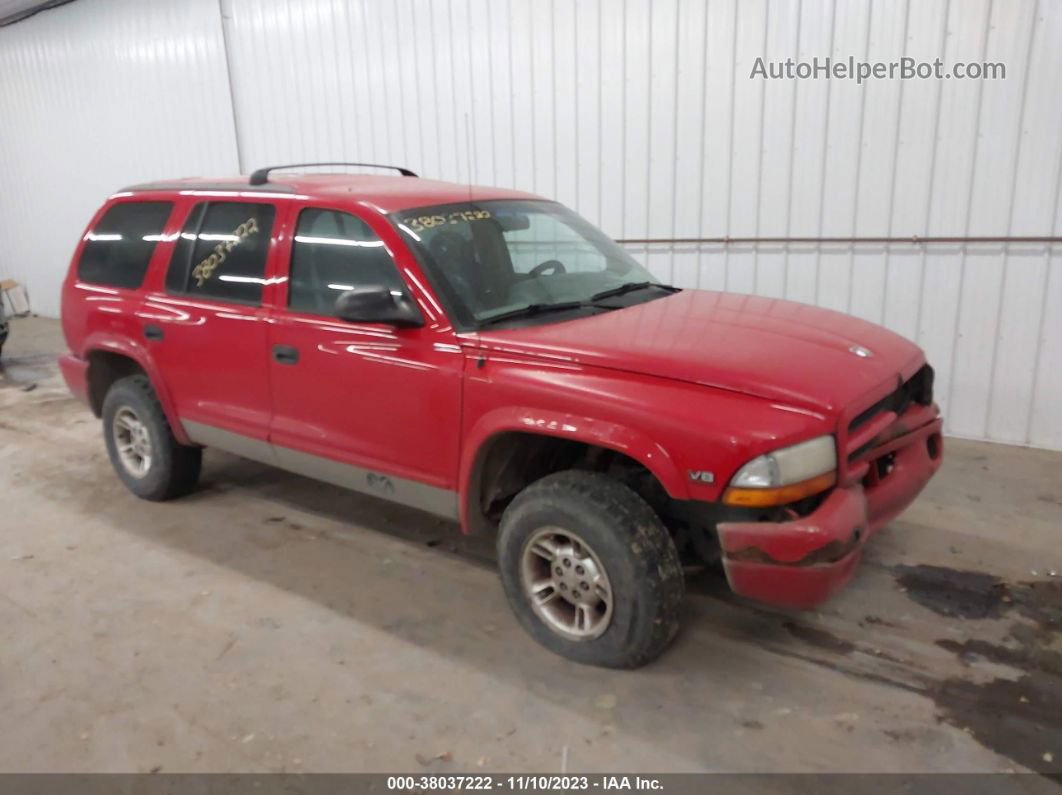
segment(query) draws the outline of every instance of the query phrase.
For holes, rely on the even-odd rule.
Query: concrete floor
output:
[[[53,361],[63,342],[54,320],[14,320],[0,391],[0,771],[560,771],[929,771],[1062,771],[1062,576],[1062,553],[1062,454],[949,439],[945,467],[916,504],[871,542],[855,583],[816,612],[789,614],[731,598],[717,573],[692,578],[683,633],[658,663],[633,673],[576,666],[541,649],[511,619],[495,572],[490,541],[464,539],[455,525],[211,451],[198,493],[166,505],[137,501],[111,473],[96,419],[66,393]]]

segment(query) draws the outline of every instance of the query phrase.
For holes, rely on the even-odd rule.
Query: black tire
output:
[[[572,470],[548,475],[519,493],[503,514],[497,545],[501,579],[512,609],[527,632],[549,650],[578,662],[613,668],[637,668],[659,657],[677,633],[685,586],[682,568],[672,538],[656,514],[642,498],[625,485],[600,473]],[[574,639],[561,635],[536,612],[523,585],[524,550],[545,527],[568,529],[581,538],[604,567],[611,593],[611,618],[599,636]]]
[[[117,380],[109,389],[104,399],[102,413],[104,437],[111,463],[120,479],[136,496],[153,501],[164,501],[184,495],[193,490],[200,475],[202,448],[182,445],[176,441],[161,405],[147,377],[143,375],[134,375]],[[118,412],[131,412],[144,427],[150,441],[150,462],[142,476],[135,475],[123,461],[118,450],[114,425]]]

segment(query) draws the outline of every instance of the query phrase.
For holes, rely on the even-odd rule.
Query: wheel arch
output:
[[[688,486],[667,450],[641,432],[613,423],[582,417],[517,408],[492,411],[477,422],[468,436],[461,467],[460,494],[461,524],[466,533],[493,532],[497,523],[491,516],[491,505],[511,499],[520,488],[552,472],[581,465],[631,465],[644,469],[664,496],[682,501],[689,498]]]
[[[143,350],[136,347],[109,340],[87,346],[83,354],[87,364],[87,395],[90,408],[97,417],[101,416],[104,399],[109,388],[116,381],[127,376],[141,374],[147,377],[158,398],[175,437],[182,444],[190,444],[189,440],[175,413],[171,397],[161,377]]]

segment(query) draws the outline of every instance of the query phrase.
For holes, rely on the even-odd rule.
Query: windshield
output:
[[[532,310],[570,304],[572,309],[586,308],[600,293],[622,287],[657,283],[652,275],[605,235],[569,209],[555,202],[528,200],[489,200],[424,207],[395,213],[391,216],[425,267],[427,274],[463,325],[476,325],[523,314],[521,310]],[[649,290],[629,300],[649,300],[665,293]]]

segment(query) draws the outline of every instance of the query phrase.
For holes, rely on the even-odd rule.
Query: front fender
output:
[[[653,474],[672,498],[681,500],[690,499],[688,484],[668,450],[642,432],[616,423],[570,413],[546,410],[523,406],[513,406],[494,409],[479,417],[466,436],[462,451],[459,482],[462,526],[468,533],[470,529],[469,516],[473,479],[477,464],[490,439],[503,432],[522,432],[571,440],[614,450],[639,462]]]

